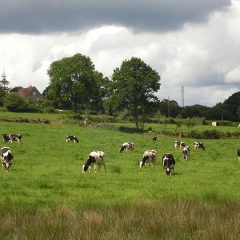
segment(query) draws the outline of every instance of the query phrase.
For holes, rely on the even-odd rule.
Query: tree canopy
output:
[[[227,107],[227,111],[231,113],[232,115],[231,120],[239,120],[238,115],[238,110],[240,106],[240,92],[235,92],[237,93],[232,94],[229,98],[224,101],[224,103]]]
[[[129,113],[132,117],[137,129],[141,128],[140,124],[144,124],[145,119],[151,108],[154,102],[159,101],[155,95],[155,94],[160,88],[160,78],[159,74],[148,65],[139,58],[133,57],[129,60],[123,61],[120,68],[116,68],[112,76],[112,80],[110,86],[111,93],[110,102],[114,110],[118,110],[127,109]]]
[[[50,84],[47,90],[48,98],[52,99],[55,103],[55,105],[66,106],[71,106],[75,109],[79,108],[90,103],[96,96],[97,89],[98,87],[96,78],[102,77],[102,75],[96,74],[95,67],[89,57],[80,54],[76,54],[71,57],[67,57],[60,60],[54,62],[50,65],[50,69],[48,70],[48,74],[50,78]]]

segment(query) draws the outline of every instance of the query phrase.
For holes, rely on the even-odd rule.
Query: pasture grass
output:
[[[183,159],[181,151],[173,147],[174,138],[161,138],[154,144],[150,136],[145,134],[131,134],[102,129],[85,128],[74,125],[50,126],[52,125],[31,124],[1,123],[1,132],[14,132],[23,134],[23,143],[9,143],[4,145],[10,146],[15,156],[12,171],[8,173],[3,171],[0,174],[1,181],[0,204],[27,206],[31,204],[40,207],[52,206],[63,202],[74,208],[79,202],[94,201],[111,204],[121,202],[134,202],[140,200],[162,200],[176,198],[209,200],[213,199],[239,199],[240,194],[237,190],[239,179],[239,163],[236,158],[237,140],[205,140],[206,151],[197,151],[192,148],[190,159],[187,161]],[[94,150],[103,150],[106,154],[107,173],[102,170],[98,173],[83,174],[80,169],[85,162],[89,153]],[[161,166],[161,157],[164,152],[172,152],[176,159],[175,176],[167,178]],[[156,149],[158,154],[157,162],[153,168],[147,167],[139,170],[138,163],[146,149]],[[119,153],[120,144],[129,140],[136,144],[136,149],[132,152]],[[73,134],[79,137],[79,144],[65,143],[65,137],[69,134]],[[183,139],[187,144],[192,146],[194,139]]]
[[[20,133],[24,136],[22,143],[2,143],[1,146],[9,146],[14,154],[13,167],[11,172],[0,171],[0,239],[147,239],[194,239],[222,239],[234,239],[239,230],[240,196],[239,186],[240,178],[240,164],[236,156],[236,150],[239,146],[239,140],[230,139],[218,140],[203,140],[207,151],[193,150],[194,139],[183,139],[191,148],[191,155],[188,161],[184,160],[180,150],[173,147],[173,141],[179,139],[168,137],[159,137],[157,142],[153,142],[150,135],[138,133],[127,133],[111,130],[95,128],[86,128],[75,125],[56,125],[11,123],[0,122],[0,132]],[[99,173],[82,173],[81,169],[86,160],[89,153],[94,150],[103,150],[106,154],[105,160],[107,168],[105,173],[103,168]],[[176,159],[175,175],[167,177],[161,166],[161,157],[164,152],[172,152]],[[146,149],[155,149],[159,153],[154,167],[146,167],[139,169],[139,161]],[[120,144],[127,141],[134,142],[137,148],[133,151],[119,153]],[[80,140],[78,144],[66,143],[65,138],[69,133],[78,136]]]

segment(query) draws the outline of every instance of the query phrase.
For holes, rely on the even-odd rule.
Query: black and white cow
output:
[[[77,137],[72,135],[69,135],[67,136],[65,141],[68,143],[69,142],[78,143],[79,141]]]
[[[194,149],[200,149],[205,150],[204,144],[202,142],[196,141],[198,142],[194,142],[194,143],[193,146],[194,144]]]
[[[185,146],[182,150],[183,155],[184,159],[186,159],[187,160],[190,156],[190,147],[189,146]]]
[[[238,149],[237,152],[238,160],[240,160],[240,149]]]
[[[133,150],[134,150],[134,143],[130,142],[126,142],[122,144],[120,149],[120,153],[124,151]]]
[[[156,135],[152,137],[152,139],[155,143],[157,140],[157,136]]]
[[[13,158],[13,154],[10,149],[11,148],[5,147],[4,147],[0,149],[0,156],[2,163],[2,168],[3,168],[8,171],[11,169],[12,162]]]
[[[183,149],[186,145],[182,140],[180,143],[180,148]]]
[[[174,141],[174,147],[176,148],[180,148],[180,141]]]
[[[100,166],[103,165],[106,172],[106,168],[104,160],[105,154],[103,151],[94,151],[90,153],[86,162],[82,167],[82,172],[86,172],[89,171],[89,173],[92,166],[94,167],[94,170],[96,173],[97,169],[97,165],[100,171]]]
[[[144,152],[142,159],[139,164],[140,168],[141,168],[145,165],[147,164],[153,166],[154,161],[155,162],[157,154],[156,150],[148,150]]]
[[[20,142],[22,139],[22,135],[20,134],[5,134],[7,133],[3,134],[3,142],[11,142],[12,143],[14,141]]]
[[[183,142],[181,141],[174,141],[174,147],[177,148],[181,148],[181,149],[187,145]]]
[[[173,171],[174,173],[175,160],[172,154],[170,153],[165,153],[162,158],[162,165],[165,170],[166,174],[169,175],[171,174],[171,176]]]

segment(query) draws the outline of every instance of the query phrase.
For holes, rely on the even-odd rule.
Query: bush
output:
[[[148,123],[152,123],[167,124],[176,124],[176,121],[172,118],[159,118],[161,119],[153,118],[148,118],[146,122]]]
[[[203,134],[202,138],[213,139],[217,139],[221,138],[221,135],[224,135],[222,133],[216,130],[206,130],[202,132],[202,136]]]
[[[56,111],[53,107],[46,107],[44,110],[44,112],[49,113],[57,113],[57,109]]]
[[[4,101],[4,105],[7,109],[8,111],[13,112],[40,112],[41,110],[39,109],[32,103],[27,99],[20,96],[17,93],[13,92],[9,94],[8,94],[5,99]]]
[[[192,138],[196,138],[197,139],[201,138],[201,134],[197,131],[196,130],[192,130],[189,132],[189,136],[188,137]]]

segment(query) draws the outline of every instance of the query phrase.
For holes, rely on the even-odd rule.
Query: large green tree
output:
[[[94,77],[96,81],[96,87],[94,90],[92,98],[89,104],[89,109],[94,111],[103,113],[104,111],[104,109],[103,104],[104,100],[108,94],[108,87],[109,81],[108,77],[104,77],[102,73],[97,71],[94,71]]]
[[[97,87],[98,87],[96,79],[97,73],[96,75],[95,67],[92,62],[90,58],[84,55],[76,54],[71,57],[67,57],[52,63],[48,71],[48,74],[50,78],[50,84],[47,91],[48,98],[54,101],[55,105],[66,106],[71,106],[75,109],[79,109],[80,107],[88,105],[96,97]]]
[[[132,117],[137,129],[143,128],[145,119],[149,112],[154,102],[158,100],[155,94],[160,88],[160,78],[159,74],[148,65],[139,58],[133,57],[129,60],[123,61],[120,68],[116,68],[112,76],[111,86],[110,87],[112,94],[110,98],[110,102],[114,110],[118,110],[127,109],[129,113]]]
[[[188,118],[201,117],[205,117],[209,116],[207,115],[209,108],[205,106],[197,104],[190,106],[186,106],[181,109],[181,116],[184,118]]]
[[[175,100],[164,99],[157,105],[159,105],[159,109],[162,115],[169,117],[176,117],[180,112],[180,108],[178,104]]]
[[[229,98],[224,101],[224,104],[227,105],[227,109],[232,115],[231,119],[229,120],[236,120],[234,121],[238,120],[238,108],[240,105],[240,92],[235,92],[237,93],[232,94]]]

